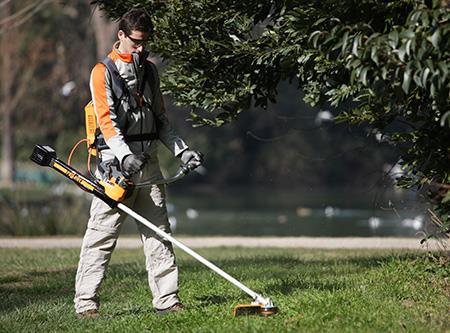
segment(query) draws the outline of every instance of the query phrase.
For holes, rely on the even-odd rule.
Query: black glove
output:
[[[192,170],[200,166],[203,160],[203,154],[200,152],[192,150],[185,150],[180,157],[182,162],[186,165]]]
[[[145,165],[148,159],[148,155],[142,153],[140,154],[132,154],[128,155],[123,159],[122,166],[122,171],[130,176],[140,171]]]

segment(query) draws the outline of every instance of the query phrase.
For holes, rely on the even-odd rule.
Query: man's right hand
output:
[[[132,154],[128,155],[123,159],[122,166],[122,171],[129,175],[130,176],[140,171],[145,165],[148,159],[148,155],[147,155],[143,153],[139,154]]]

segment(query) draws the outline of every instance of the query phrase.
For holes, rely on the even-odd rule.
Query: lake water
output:
[[[250,190],[237,189],[224,191],[195,191],[191,193],[178,192],[170,187],[168,195],[169,218],[175,235],[196,235],[200,236],[211,235],[270,236],[329,236],[333,237],[358,236],[368,237],[375,236],[396,236],[411,237],[420,235],[431,230],[427,223],[426,207],[419,203],[414,192],[376,191],[354,191],[336,189],[318,190],[309,189],[289,192],[284,191]],[[136,229],[129,221],[123,228],[123,233],[134,233]]]

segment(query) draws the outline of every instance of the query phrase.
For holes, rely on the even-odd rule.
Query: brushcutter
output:
[[[129,215],[165,239],[171,242],[179,248],[203,264],[252,297],[253,302],[249,304],[240,304],[235,307],[233,312],[235,316],[245,314],[259,314],[267,316],[277,313],[277,309],[270,298],[266,298],[252,290],[230,275],[182,243],[153,224],[148,220],[131,209],[124,204],[122,202],[134,187],[133,183],[128,179],[121,175],[105,180],[92,179],[85,176],[71,166],[57,158],[55,150],[48,146],[40,145],[36,145],[30,157],[31,160],[41,166],[47,166],[52,168],[71,180],[83,190],[96,196],[102,200],[112,208],[116,208]],[[193,169],[188,165],[182,165],[176,174],[171,178],[138,184],[139,187],[146,186],[153,184],[167,184],[175,181],[187,175]]]

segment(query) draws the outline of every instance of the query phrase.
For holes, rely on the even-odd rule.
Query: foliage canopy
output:
[[[386,141],[400,148],[403,171],[397,185],[408,187],[426,185],[442,219],[448,222],[450,177],[449,170],[450,143],[449,72],[449,25],[450,11],[448,1],[386,0],[265,1],[261,0],[238,1],[204,0],[189,1],[99,0],[98,4],[112,17],[117,18],[132,6],[146,7],[152,14],[156,30],[151,45],[152,50],[166,60],[168,65],[164,76],[163,89],[172,95],[177,104],[191,107],[190,119],[197,125],[220,126],[232,120],[251,105],[265,107],[276,100],[279,83],[287,79],[296,83],[305,101],[314,106],[334,108],[338,120],[354,125],[367,124]]]

